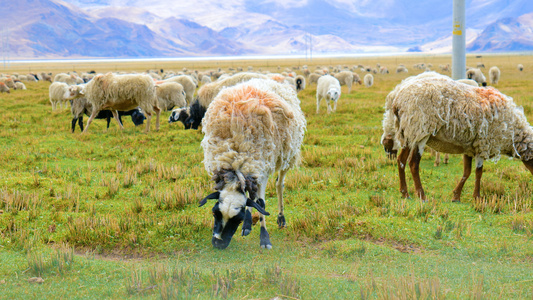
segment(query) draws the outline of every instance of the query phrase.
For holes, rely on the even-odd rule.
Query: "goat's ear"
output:
[[[257,201],[257,202],[249,198],[247,200],[246,206],[252,207],[256,209],[262,214],[266,216],[270,215],[264,208],[264,200],[259,198]],[[262,203],[263,207],[261,205]]]
[[[220,192],[217,191],[209,195],[203,199],[199,202],[199,207],[200,207],[206,204],[208,199],[219,199],[220,195]]]

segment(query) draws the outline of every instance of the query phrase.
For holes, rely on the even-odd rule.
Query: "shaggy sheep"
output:
[[[334,76],[339,82],[341,86],[345,84],[348,88],[348,93],[350,93],[351,92],[352,84],[354,81],[354,73],[350,71],[343,71],[334,75]]]
[[[389,70],[385,67],[383,66],[381,67],[380,68],[380,73],[383,74],[389,74]]]
[[[364,83],[366,87],[370,87],[373,86],[374,79],[372,75],[373,74],[366,74],[364,77]]]
[[[4,77],[0,77],[0,82],[3,82],[7,87],[11,89],[15,89],[15,84],[13,79],[12,78]]]
[[[383,121],[384,131],[382,142],[388,152],[398,145],[403,148],[398,156],[400,188],[403,197],[409,196],[405,179],[405,167],[408,160],[418,197],[425,201],[426,197],[419,176],[419,165],[421,156],[426,145],[440,152],[455,154],[463,154],[464,171],[463,176],[454,190],[452,201],[460,201],[461,191],[471,172],[471,165],[474,158],[476,162],[476,179],[473,198],[480,197],[480,182],[484,160],[491,159],[497,161],[502,154],[521,159],[529,171],[533,174],[533,130],[528,123],[522,110],[516,106],[512,99],[502,94],[492,87],[486,88],[475,87],[455,81],[445,75],[417,78],[402,84],[394,97],[387,97],[385,117]]]
[[[477,83],[483,85],[481,86],[485,86],[487,85],[486,81],[486,77],[483,74],[480,69],[474,68],[470,68],[466,73],[467,78],[470,79],[475,80]]]
[[[76,85],[77,83],[77,76],[73,74],[60,73],[55,75],[53,82],[63,82],[69,85]]]
[[[215,248],[224,249],[228,246],[240,223],[243,222],[241,235],[248,235],[252,228],[251,209],[256,208],[260,214],[260,247],[268,249],[272,248],[264,216],[269,215],[265,210],[265,194],[269,176],[274,173],[278,173],[276,185],[279,212],[277,220],[278,227],[282,228],[286,226],[284,214],[283,194],[284,178],[289,169],[298,164],[300,160],[300,150],[306,126],[306,121],[295,92],[288,86],[264,79],[253,79],[247,82],[222,90],[213,101],[207,110],[203,126],[204,138],[201,143],[204,153],[204,166],[215,182],[215,192],[200,201],[200,206],[204,205],[209,198],[217,201],[213,208],[214,224],[212,243]]]
[[[396,73],[408,73],[408,69],[404,66],[398,66],[396,70]]]
[[[83,121],[83,116],[84,114],[88,116],[92,115],[92,105],[88,102],[86,98],[81,97],[71,100],[71,113],[73,117],[71,122],[72,128],[71,130],[74,134],[76,122],[78,124],[82,132],[84,130]],[[132,122],[137,126],[142,125],[146,118],[142,113],[142,111],[138,108],[132,110],[126,111],[118,111],[119,120],[122,125],[122,121],[121,116],[126,115],[131,115]],[[101,110],[94,119],[107,119],[107,129],[109,128],[111,119],[113,115],[112,111],[108,110]]]
[[[266,79],[266,76],[261,74],[256,73],[242,72],[222,80],[213,82],[202,86],[199,90],[197,99],[190,105],[189,116],[185,117],[186,122],[184,123],[185,129],[198,129],[198,127],[201,123],[207,108],[212,101],[222,88],[236,85],[237,84],[255,78],[259,78]]]
[[[202,85],[207,84],[212,82],[211,77],[207,75],[203,75],[201,78],[201,81]]]
[[[194,94],[196,90],[197,84],[191,76],[187,75],[180,75],[178,76],[174,76],[163,81],[168,82],[176,82],[182,85],[186,95],[186,100],[188,104],[192,104]]]
[[[176,82],[164,82],[160,84],[156,84],[156,96],[158,100],[159,108],[165,111],[169,111],[176,107],[181,107],[186,106],[186,94],[183,89],[182,85]]]
[[[298,93],[303,90],[305,89],[306,85],[306,81],[304,76],[300,75],[298,75],[297,77],[296,75],[295,82],[296,86],[296,90]]]
[[[4,82],[0,82],[0,92],[3,93],[10,93],[10,90]]]
[[[450,70],[449,64],[445,64],[447,65],[439,65],[439,69],[440,68],[442,72],[449,72]]]
[[[519,71],[523,71],[524,67],[522,64],[518,64],[517,67],[517,68]]]
[[[69,98],[69,85],[63,82],[53,82],[49,87],[49,98],[52,105],[52,111],[56,110],[58,103],[60,108],[63,108],[63,103],[67,101]]]
[[[494,66],[489,69],[489,79],[491,84],[498,84],[498,82],[500,78],[500,71],[498,67],[496,66]]]
[[[27,89],[24,83],[23,83],[19,81],[18,81],[16,82],[15,83],[15,89],[20,90],[25,90]]]
[[[159,123],[160,111],[155,94],[155,88],[153,80],[150,76],[137,74],[123,75],[115,75],[111,73],[106,73],[108,74],[95,76],[83,89],[79,94],[71,90],[69,94],[70,99],[78,97],[85,96],[92,105],[93,109],[92,113],[83,132],[87,132],[90,125],[93,120],[101,110],[107,109],[111,110],[115,119],[119,123],[121,130],[123,127],[119,120],[117,111],[127,111],[140,107],[147,117],[146,132],[149,132],[152,114],[156,112],[156,130],[159,130]]]
[[[339,81],[334,77],[330,75],[325,75],[318,78],[316,97],[317,103],[317,107],[316,112],[318,115],[321,100],[325,98],[327,106],[327,114],[331,113],[331,106],[330,102],[333,102],[333,112],[336,112],[337,102],[341,95],[341,89]]]
[[[310,86],[313,83],[318,83],[318,79],[322,76],[322,74],[312,73],[308,76],[308,82]]]
[[[43,72],[41,74],[41,80],[46,81],[52,82],[51,72],[50,74],[47,74]]]

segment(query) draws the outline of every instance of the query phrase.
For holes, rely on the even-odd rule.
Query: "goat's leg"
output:
[[[87,122],[86,126],[83,132],[84,133],[86,133],[87,132],[90,125],[99,112],[100,110],[101,109],[96,109],[94,107],[90,117]]]
[[[117,122],[118,123],[121,130],[125,129],[124,128],[119,118],[118,111],[116,110],[111,110],[112,114],[114,118]],[[108,122],[108,127],[109,125],[109,120]]]
[[[399,155],[397,157],[399,175],[400,185],[400,192],[402,193],[402,197],[405,198],[409,198],[409,195],[406,182],[405,173],[405,169],[407,160],[409,155],[410,149],[409,147],[406,147],[401,150]]]
[[[282,228],[286,227],[286,223],[284,215],[284,202],[283,197],[284,183],[284,179],[288,170],[282,171],[284,170],[281,170],[277,179],[276,185],[276,189],[278,198],[278,204],[279,212],[277,220],[278,228]]]
[[[260,213],[260,223],[261,227],[260,232],[260,248],[271,249],[272,245],[270,241],[269,234],[266,227],[266,220],[264,215]],[[262,181],[259,187],[259,194],[261,199],[265,200],[265,192],[268,180],[268,177]]]
[[[410,161],[409,162],[410,169],[413,179],[415,187],[418,197],[422,200],[427,200],[423,189],[419,173],[419,166],[421,159],[421,154],[420,152],[415,150]]]
[[[452,202],[460,202],[461,193],[465,183],[469,177],[471,173],[472,161],[472,157],[467,155],[463,155],[463,164],[464,166],[463,171],[463,175],[456,187],[453,191],[453,195]]]
[[[475,184],[473,196],[474,199],[479,198],[480,198],[480,183],[483,171],[483,160],[479,158],[476,158],[476,168],[475,173],[476,177],[475,180]]]

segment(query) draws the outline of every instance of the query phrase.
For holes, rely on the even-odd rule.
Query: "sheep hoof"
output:
[[[285,215],[279,214],[278,216],[277,223],[279,228],[285,228],[286,226],[286,222],[284,216]]]
[[[461,202],[459,198],[453,198],[451,201],[453,202],[460,203]]]
[[[249,210],[246,210],[245,215],[245,216],[242,227],[242,236],[246,236],[249,235],[252,229],[252,216]]]
[[[261,248],[267,249],[271,249],[272,247],[272,245],[270,241],[269,235],[266,229],[267,228],[261,227],[260,238],[260,244]]]

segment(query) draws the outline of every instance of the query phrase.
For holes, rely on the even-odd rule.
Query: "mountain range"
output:
[[[450,53],[451,47],[452,1],[431,0],[425,1],[391,0],[358,1],[348,0],[228,0],[221,2],[214,0],[179,1],[161,0],[155,2],[136,0],[73,0],[68,3],[57,0],[21,0],[4,2],[3,7],[4,14],[1,31],[1,52],[12,59],[58,58],[87,58],[91,57],[124,58],[263,55],[305,54],[311,46],[313,53],[339,53],[423,51],[433,53]],[[466,0],[467,52],[496,52],[533,51],[533,0]]]

